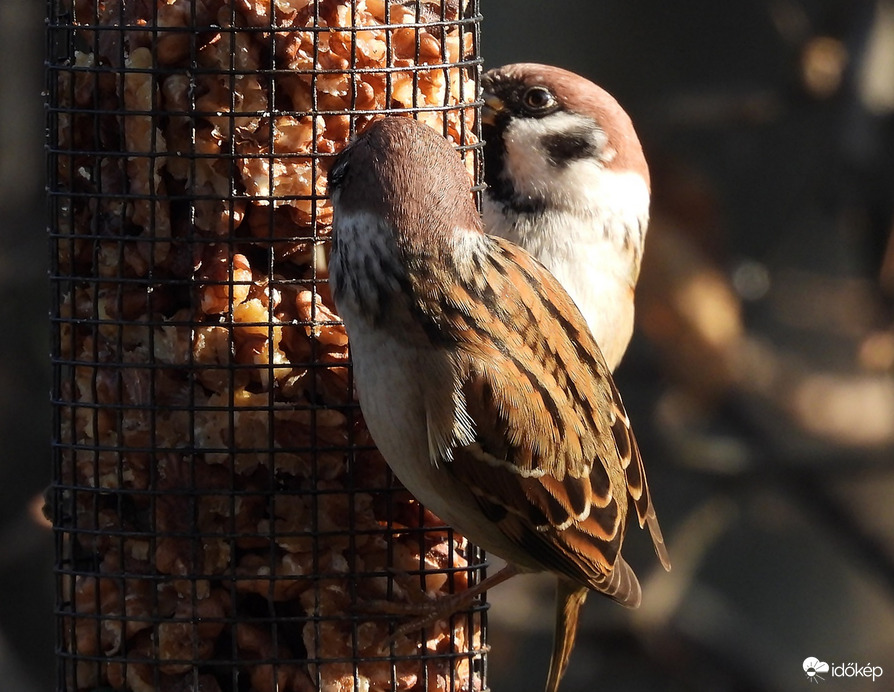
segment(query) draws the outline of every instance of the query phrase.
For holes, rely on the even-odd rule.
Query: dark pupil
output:
[[[528,105],[535,108],[539,108],[545,106],[549,101],[549,94],[543,89],[534,89],[529,91],[526,98]]]

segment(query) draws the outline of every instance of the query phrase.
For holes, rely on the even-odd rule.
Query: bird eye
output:
[[[526,108],[533,112],[540,112],[550,108],[555,105],[556,99],[550,90],[542,86],[535,86],[528,89],[523,96],[523,103]]]

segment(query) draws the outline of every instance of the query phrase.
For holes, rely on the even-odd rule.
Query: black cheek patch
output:
[[[550,161],[554,166],[563,168],[573,161],[594,156],[597,151],[597,146],[593,139],[593,133],[583,129],[573,129],[558,133],[545,135],[541,138],[540,142]]]

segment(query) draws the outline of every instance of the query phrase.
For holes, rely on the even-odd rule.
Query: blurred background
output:
[[[672,4],[657,0],[566,0],[560,3],[482,0],[485,66],[521,61],[549,62],[584,74],[611,91],[633,116],[652,168],[653,211],[638,299],[639,328],[617,376],[646,461],[652,491],[675,567],[669,576],[660,571],[645,534],[632,530],[625,550],[644,583],[644,604],[635,613],[591,597],[563,691],[586,692],[592,689],[760,691],[806,689],[805,659],[883,667],[882,680],[825,677],[830,690],[891,690],[894,677],[894,125],[894,0],[685,0]],[[44,4],[33,0],[3,0],[0,9],[0,218],[0,311],[7,336],[0,342],[0,494],[0,677],[4,689],[27,692],[53,688],[52,535],[40,515],[41,493],[50,480],[47,249],[44,221],[42,72]],[[525,576],[491,592],[489,682],[494,691],[539,689],[548,663],[553,614],[552,581]]]

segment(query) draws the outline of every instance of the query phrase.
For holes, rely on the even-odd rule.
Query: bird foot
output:
[[[493,587],[518,573],[515,567],[508,565],[496,573],[486,578],[481,582],[461,592],[437,597],[428,597],[423,600],[410,603],[401,603],[383,600],[369,601],[358,607],[359,610],[372,613],[382,613],[410,617],[409,621],[398,626],[392,634],[379,645],[379,653],[386,653],[393,642],[413,632],[423,630],[442,620],[447,620],[458,613],[470,609],[477,597]]]

